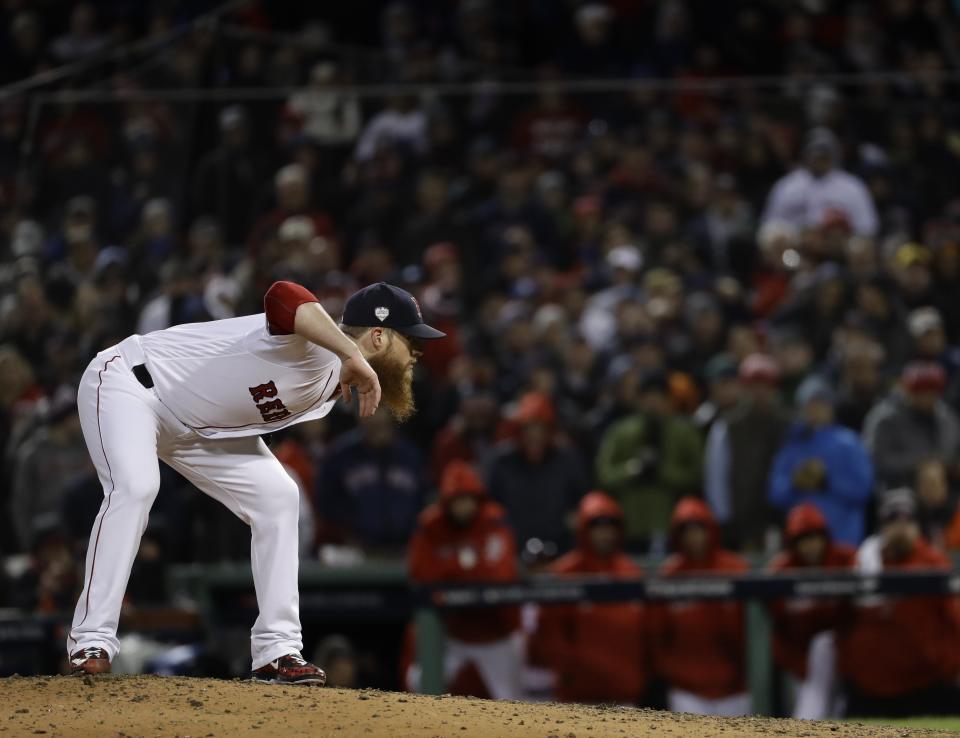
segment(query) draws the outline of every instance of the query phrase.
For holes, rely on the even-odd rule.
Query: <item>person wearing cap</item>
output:
[[[604,273],[610,285],[590,296],[579,321],[580,332],[595,350],[607,350],[613,347],[618,339],[616,314],[619,306],[625,302],[638,300],[640,296],[638,280],[643,264],[642,252],[635,245],[620,245],[609,250],[604,261]]]
[[[714,422],[735,406],[738,400],[739,386],[737,381],[738,369],[736,361],[729,355],[724,352],[711,358],[706,364],[704,371],[704,377],[707,387],[707,397],[699,406],[693,414],[694,422],[704,433],[708,433]]]
[[[549,667],[555,676],[555,697],[562,702],[637,704],[643,700],[650,674],[650,668],[644,605],[636,602],[621,602],[541,606],[537,626],[528,648],[531,661]],[[614,499],[602,491],[593,490],[582,499],[577,512],[577,545],[575,549],[551,564],[546,571],[559,577],[599,576],[630,579],[640,578],[644,571],[623,552],[624,520],[623,511]]]
[[[83,442],[73,392],[64,386],[51,400],[45,401],[39,417],[42,425],[31,433],[13,452],[11,469],[10,512],[13,522],[12,530],[20,537],[20,551],[26,551],[29,546],[29,537],[36,520],[48,516],[59,518],[69,485],[88,468],[89,461]]]
[[[796,391],[797,421],[790,426],[783,443],[774,460],[769,479],[768,498],[771,505],[784,513],[802,502],[813,504],[826,516],[833,540],[850,545],[858,545],[864,537],[865,512],[873,489],[873,466],[859,437],[855,432],[834,423],[835,392],[825,380],[817,376],[809,376]]]
[[[570,520],[579,501],[588,488],[585,469],[579,451],[562,437],[558,426],[556,409],[551,398],[543,393],[529,392],[521,396],[511,419],[515,428],[514,438],[498,444],[491,453],[484,468],[486,482],[493,498],[505,508],[508,520],[522,547],[534,539],[545,545],[550,544],[565,552],[570,546]]]
[[[946,463],[952,477],[957,473],[957,462],[960,457],[960,417],[942,398],[946,385],[946,376],[942,366],[933,362],[915,361],[906,365],[901,373],[899,386],[870,410],[864,422],[863,435],[864,443],[873,460],[878,484],[886,488],[912,484],[918,464],[928,458],[940,459]]]
[[[960,604],[955,596],[928,596],[900,597],[869,595],[854,600],[850,619],[842,630],[838,641],[840,670],[847,683],[847,716],[891,716],[953,714],[960,703]],[[878,509],[878,532],[864,541],[856,555],[856,570],[865,575],[912,570],[951,570],[951,561],[922,537],[916,517],[917,507],[912,489],[902,487],[890,490],[882,496]]]
[[[761,353],[752,353],[745,357],[738,366],[740,397],[737,403],[713,423],[707,436],[705,458],[705,496],[720,525],[725,544],[737,550],[762,550],[765,546],[765,537],[774,520],[767,498],[767,483],[773,460],[782,442],[788,423],[779,398],[780,369],[772,357]]]
[[[641,375],[635,406],[632,414],[611,426],[600,441],[596,459],[597,479],[623,507],[626,545],[629,550],[645,551],[652,545],[659,546],[664,542],[672,508],[680,495],[700,491],[703,480],[703,446],[702,437],[690,420],[674,412],[670,399],[667,376],[660,370],[650,370]]]
[[[298,601],[298,522],[301,494],[296,484],[259,435],[327,415],[341,396],[349,402],[357,396],[360,417],[371,418],[381,404],[401,421],[413,414],[412,374],[420,353],[417,342],[445,335],[424,323],[414,296],[385,282],[362,288],[347,300],[339,326],[309,290],[291,282],[277,282],[264,294],[264,312],[236,318],[183,325],[129,337],[97,354],[81,378],[77,401],[82,431],[105,496],[92,528],[83,585],[66,643],[73,674],[107,673],[118,650],[117,625],[127,583],[160,483],[160,459],[205,493],[219,501],[250,526],[253,577],[260,613],[251,633],[252,677],[266,682],[323,685],[323,670],[303,660]]]
[[[838,600],[798,598],[771,601],[769,607],[773,620],[773,654],[776,665],[796,681],[796,695],[792,715],[796,719],[825,719],[838,716],[838,694],[835,631],[844,613],[844,604]],[[790,510],[784,530],[786,547],[768,565],[767,570],[772,574],[808,569],[851,569],[857,553],[854,547],[833,541],[827,521],[818,507],[809,502],[803,502]]]
[[[302,164],[294,162],[281,167],[274,175],[273,183],[275,207],[260,218],[252,227],[247,242],[252,257],[258,261],[258,265],[263,272],[269,273],[273,265],[266,247],[270,239],[276,235],[282,240],[297,238],[305,240],[321,239],[326,249],[333,253],[337,252],[336,231],[333,221],[328,214],[314,206],[309,169]],[[288,232],[281,234],[282,227],[295,217],[300,218],[288,225]],[[307,224],[307,220],[312,229],[307,235]]]
[[[947,382],[945,397],[955,408],[960,397],[960,348],[949,344],[942,314],[937,308],[929,306],[913,309],[907,316],[907,325],[913,348],[913,359],[939,363],[945,371]]]
[[[475,467],[463,461],[453,460],[444,469],[440,483],[439,500],[420,513],[418,526],[409,541],[408,564],[411,581],[419,584],[482,582],[511,582],[518,578],[516,537],[508,526],[505,509],[490,497]],[[520,699],[519,675],[522,669],[522,649],[519,608],[510,606],[499,608],[462,609],[448,612],[444,619],[446,636],[444,666],[447,689],[454,693],[472,693],[458,690],[455,685],[466,679],[459,674],[472,666],[481,676],[483,692],[471,696],[491,696],[497,699]],[[409,674],[414,690],[418,685],[418,669]]]
[[[201,159],[193,179],[192,196],[193,212],[197,215],[214,216],[224,227],[225,239],[230,246],[239,245],[247,239],[254,217],[259,210],[258,201],[264,181],[269,171],[265,158],[256,147],[251,146],[251,126],[247,110],[239,105],[230,105],[221,111],[219,117],[219,139],[216,147]]]
[[[879,220],[870,191],[859,177],[839,167],[840,143],[834,133],[825,127],[810,130],[804,143],[801,165],[778,180],[770,191],[761,223],[776,220],[788,222],[801,229],[818,227],[823,221],[826,213],[831,210],[842,212],[849,221],[855,235],[874,236],[879,229]]]
[[[314,652],[314,661],[324,664],[327,677],[327,686],[345,689],[353,689],[361,686],[360,681],[361,664],[354,646],[346,636],[338,634],[333,634],[324,638],[317,646]]]
[[[64,260],[72,270],[81,275],[91,272],[99,249],[98,235],[97,204],[93,197],[85,195],[79,195],[69,199],[65,204],[61,229],[46,245],[44,256],[47,261],[53,262]]]
[[[650,644],[655,671],[666,682],[668,707],[671,711],[730,716],[749,714],[750,696],[746,689],[745,624],[743,603],[732,599],[720,600],[679,600],[652,603],[648,608]],[[661,566],[659,572],[662,577],[737,575],[749,570],[748,561],[722,547],[719,527],[713,514],[703,500],[690,496],[679,499],[670,519],[669,538],[671,554]]]
[[[356,95],[340,89],[344,76],[334,61],[324,60],[314,64],[310,71],[307,87],[294,93],[287,103],[286,112],[296,118],[302,132],[323,147],[336,149],[352,145],[360,132],[363,120],[360,102]]]
[[[932,304],[937,299],[934,290],[933,256],[929,248],[921,243],[907,242],[898,247],[889,263],[889,268],[896,281],[899,300],[908,308],[916,308]]]

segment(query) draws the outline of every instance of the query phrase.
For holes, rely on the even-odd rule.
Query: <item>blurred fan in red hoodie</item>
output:
[[[957,686],[960,669],[960,608],[956,597],[942,596],[895,597],[871,595],[855,600],[849,630],[839,640],[840,670],[848,680],[848,715],[904,716],[909,715],[954,714],[960,704],[960,691]],[[916,516],[916,503],[911,489],[897,488],[884,494],[878,510],[879,532],[866,540],[857,551],[856,569],[866,574],[877,574],[884,571],[950,569],[950,560],[922,538]]]
[[[800,719],[823,719],[840,716],[836,706],[838,692],[837,680],[835,631],[845,610],[844,603],[836,600],[796,597],[773,601],[770,606],[774,626],[773,653],[776,664],[799,682],[792,717]],[[856,553],[852,547],[832,542],[826,518],[814,504],[804,503],[794,507],[789,513],[785,529],[787,548],[770,562],[768,569],[772,574],[801,569],[852,569]]]
[[[648,671],[644,608],[638,603],[595,604],[585,603],[544,607],[540,610],[537,630],[530,642],[529,651],[531,661],[552,669],[556,675],[555,696],[562,701],[594,703],[609,702],[636,704],[643,698],[647,682]],[[617,502],[602,491],[592,491],[583,498],[577,512],[577,548],[550,565],[549,571],[560,576],[602,575],[607,577],[634,578],[642,576],[642,570],[623,553],[623,513]]]
[[[741,603],[734,601],[716,601],[678,600],[650,605],[651,641],[656,669],[668,685],[668,706],[671,711],[728,716],[746,715],[750,710],[750,697],[746,690],[744,615]],[[685,496],[675,506],[670,525],[670,544],[675,553],[666,560],[659,571],[662,576],[673,577],[686,575],[739,574],[749,570],[749,564],[737,555],[721,548],[719,529],[713,514],[701,499]]]
[[[409,570],[412,580],[418,583],[507,582],[517,580],[517,549],[515,537],[506,524],[504,509],[489,497],[474,467],[456,459],[448,465],[442,475],[439,501],[426,508],[420,515],[418,528],[411,538],[409,550]],[[447,689],[450,693],[501,699],[519,699],[523,652],[519,610],[515,607],[452,610],[445,616],[446,640],[444,651]],[[419,680],[415,674],[412,680],[414,689]]]

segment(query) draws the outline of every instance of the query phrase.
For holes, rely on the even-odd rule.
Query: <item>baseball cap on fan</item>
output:
[[[424,323],[418,301],[408,292],[395,286],[380,282],[368,286],[354,293],[346,302],[341,322],[345,325],[357,327],[386,327],[408,336],[424,339],[443,338],[446,334]]]

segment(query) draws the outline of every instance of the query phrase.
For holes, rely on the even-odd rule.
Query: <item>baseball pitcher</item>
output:
[[[86,559],[85,579],[66,644],[73,674],[105,674],[118,650],[117,629],[123,595],[160,481],[158,459],[172,467],[205,493],[218,500],[251,527],[251,561],[259,615],[252,629],[252,677],[267,682],[324,685],[325,672],[303,659],[298,590],[298,488],[258,435],[327,415],[341,394],[350,402],[355,387],[361,418],[373,415],[382,401],[399,421],[413,413],[412,370],[420,354],[416,342],[445,335],[424,323],[417,301],[408,292],[382,282],[366,287],[349,298],[339,327],[307,289],[289,282],[276,282],[264,297],[265,313],[198,324],[182,325],[144,335],[133,335],[97,355],[83,374],[78,393],[79,414],[85,441],[104,490],[104,499],[93,525]]]

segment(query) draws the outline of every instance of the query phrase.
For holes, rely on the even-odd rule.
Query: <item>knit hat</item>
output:
[[[881,523],[886,523],[898,517],[904,516],[912,518],[916,515],[917,506],[913,490],[907,487],[901,487],[886,491],[882,494],[878,510],[878,518]]]
[[[833,405],[835,401],[835,394],[833,388],[821,377],[815,375],[811,375],[802,382],[796,391],[795,400],[797,406],[801,407],[812,401],[817,400]]]

